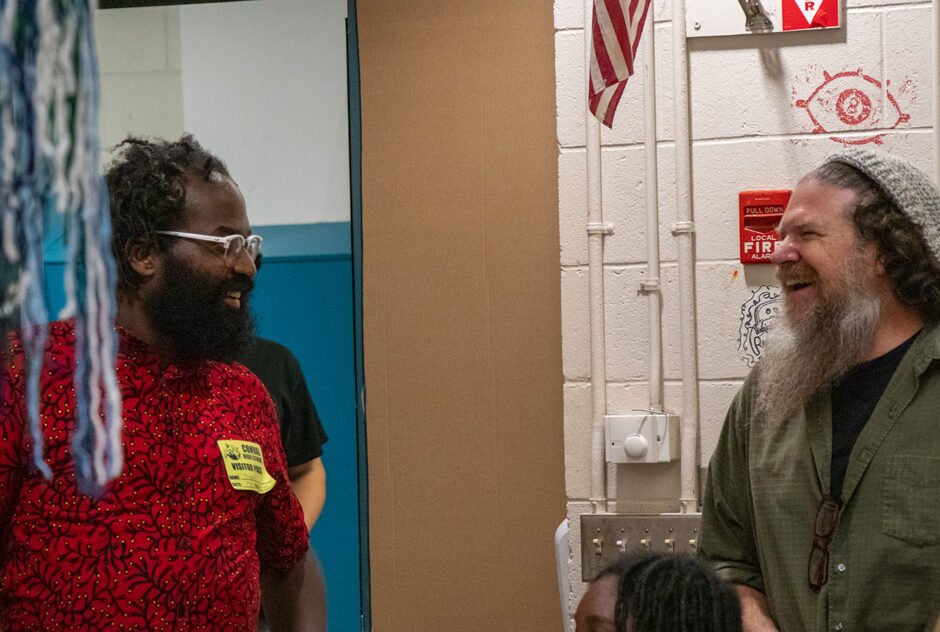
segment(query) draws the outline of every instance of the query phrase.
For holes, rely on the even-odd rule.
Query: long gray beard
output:
[[[881,302],[878,296],[864,289],[856,287],[849,289],[843,300],[822,305],[812,314],[801,322],[792,323],[785,313],[771,327],[759,364],[757,407],[758,416],[771,424],[780,422],[803,407],[814,394],[826,388],[860,362],[872,343],[879,320]]]

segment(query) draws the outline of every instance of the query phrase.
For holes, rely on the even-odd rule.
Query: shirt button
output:
[[[837,563],[836,570],[840,573],[845,572],[847,566],[843,563],[839,563],[838,565]]]
[[[844,626],[842,622],[836,622],[831,628],[837,632],[838,632],[842,631]]]

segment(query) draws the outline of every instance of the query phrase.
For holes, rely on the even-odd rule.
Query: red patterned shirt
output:
[[[259,571],[285,572],[303,558],[308,546],[301,507],[290,490],[273,405],[259,380],[242,366],[208,361],[192,366],[161,367],[153,350],[121,329],[118,374],[124,404],[124,471],[95,499],[78,491],[72,462],[74,338],[72,323],[52,323],[42,374],[40,406],[45,458],[55,476],[47,481],[32,465],[30,433],[26,429],[22,348],[15,343],[12,368],[0,377],[0,627],[5,632],[24,630],[256,630],[260,600]],[[269,473],[274,487],[264,493],[247,489],[239,472],[246,468]]]

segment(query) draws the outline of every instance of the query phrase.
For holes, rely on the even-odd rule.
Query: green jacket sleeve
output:
[[[727,413],[717,446],[710,461],[703,504],[701,541],[698,550],[699,554],[708,560],[718,575],[729,582],[745,585],[761,592],[765,592],[758,555],[753,520],[748,461],[748,439],[751,416],[750,384],[746,382],[735,398]]]

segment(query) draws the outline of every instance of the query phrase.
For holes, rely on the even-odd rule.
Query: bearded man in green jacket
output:
[[[732,403],[710,465],[704,502],[700,550],[721,576],[738,586],[745,631],[820,632],[866,631],[921,632],[932,627],[940,610],[940,361],[940,193],[927,176],[908,163],[888,155],[856,148],[835,154],[798,182],[779,226],[780,239],[773,257],[783,294],[784,312],[769,334],[761,360]]]

